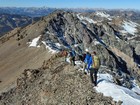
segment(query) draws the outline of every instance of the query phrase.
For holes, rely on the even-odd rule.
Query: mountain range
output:
[[[89,12],[87,13],[98,11],[103,11],[110,12],[110,14],[114,15],[118,15],[124,13],[123,16],[124,14],[124,16],[128,14],[128,13],[135,14],[135,17],[138,18],[139,18],[138,16],[140,13],[140,11],[139,10],[131,9],[111,9],[95,8],[57,8],[41,7],[0,7],[0,13],[15,14],[24,15],[32,17],[36,17],[45,16],[51,13],[56,10],[61,10],[75,12],[82,12],[84,13]]]
[[[25,105],[30,104],[39,105],[60,104],[64,105],[68,104],[73,105],[94,105],[121,105],[119,104],[127,105],[131,105],[135,102],[135,105],[140,105],[140,87],[139,89],[140,83],[140,35],[139,12],[125,11],[108,11],[102,10],[91,12],[77,12],[58,10],[53,12],[46,16],[41,17],[41,19],[25,27],[15,29],[6,34],[0,38],[0,57],[2,61],[0,63],[0,79],[1,83],[0,88],[1,89],[0,102],[3,105],[11,105],[9,104],[17,105],[21,104]],[[87,74],[86,77],[82,72],[82,62],[79,61],[79,56],[83,54],[87,49],[91,53],[95,50],[99,56],[101,60],[101,66],[99,70],[98,81],[98,87],[92,88]],[[76,66],[71,66],[69,62],[64,62],[63,58],[60,54],[62,50],[71,50],[75,50],[76,54]],[[104,94],[97,93],[99,92]],[[123,98],[120,96],[124,96]],[[118,94],[114,93],[117,92]]]
[[[52,8],[42,7],[39,8],[35,7],[0,7],[0,13],[15,14],[24,15],[32,17],[36,17],[45,16],[54,11],[54,10],[58,10],[56,8]]]
[[[10,31],[14,29],[15,28],[20,27],[24,27],[40,19],[38,18],[33,18],[28,16],[22,15],[17,15],[2,13],[0,13],[0,36],[1,36]]]

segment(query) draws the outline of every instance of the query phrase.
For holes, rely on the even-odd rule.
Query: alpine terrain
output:
[[[140,19],[136,16],[140,14],[135,12],[129,11],[108,11],[104,10],[89,12],[73,12],[63,11],[59,10],[49,14],[48,16],[43,16],[40,20],[29,25],[25,27],[15,29],[9,32],[0,38],[0,60],[1,58],[0,67],[0,105],[140,105],[140,34]],[[82,61],[80,61],[80,57],[87,50],[91,53],[96,51],[101,61],[101,65],[98,71],[97,86],[93,87],[89,78],[89,74],[85,75],[82,70]],[[68,56],[66,62],[62,54],[62,50],[72,50],[76,51],[76,65],[74,66],[70,65]]]
[[[24,27],[38,20],[40,19],[38,18],[33,17],[35,18],[33,18],[28,16],[20,15],[8,14],[4,13],[0,13],[0,36],[1,36],[10,31],[14,29],[15,28],[20,27]]]

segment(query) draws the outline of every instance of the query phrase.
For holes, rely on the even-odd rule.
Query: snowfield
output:
[[[96,15],[99,16],[107,18],[108,20],[112,20],[110,15],[106,13],[102,12],[96,12]]]
[[[86,24],[85,20],[86,21],[90,23],[90,24],[93,23],[94,24],[98,22],[94,21],[92,21],[94,20],[88,17],[80,16],[80,14],[77,14],[77,18],[84,24]]]
[[[119,101],[119,100],[123,102],[122,105],[140,105],[140,95],[138,95],[135,93],[137,90],[137,93],[140,92],[140,88],[139,87],[135,87],[131,90],[127,88],[120,86],[117,85],[113,83],[113,77],[109,74],[98,74],[98,86],[94,88],[98,91],[96,92],[100,92],[102,93],[106,96],[110,96],[114,99],[112,100],[118,101]]]
[[[48,48],[49,52],[53,53],[52,54],[60,52],[57,50],[52,49],[49,45],[47,45],[45,41],[42,41],[42,42],[45,46],[47,50]],[[57,45],[59,46],[58,43]]]
[[[121,101],[123,102],[122,105],[140,105],[140,95],[137,94],[140,94],[140,89],[138,85],[136,83],[134,79],[133,84],[134,87],[131,90],[122,86],[116,85],[114,82],[112,75],[111,75],[107,73],[105,74],[98,74],[98,76],[97,83],[98,83],[96,87],[93,88],[95,88],[97,92],[105,94],[103,95],[105,96],[109,96],[113,98],[113,100],[119,102],[117,101]],[[75,62],[78,67],[81,67],[82,66],[82,62],[81,61],[77,61]],[[80,68],[79,71],[82,71],[82,68]],[[70,62],[69,60],[66,61]]]
[[[39,36],[36,38],[35,38],[30,42],[29,43],[28,41],[29,47],[40,47],[38,44],[39,38],[40,40],[41,35]],[[45,41],[42,41],[42,42],[45,46],[47,50],[48,48],[49,52],[53,53],[52,54],[60,52],[56,49],[52,49],[52,47],[48,46],[51,45],[51,42],[48,41],[47,43],[49,43],[49,45],[47,45]],[[58,43],[53,44],[56,46],[54,47],[60,48],[62,46]]]
[[[127,22],[129,21],[124,21],[122,27],[125,29],[121,31],[125,33],[126,33],[127,32],[131,34],[134,35],[137,31],[136,27],[137,27],[138,24],[131,21]],[[126,31],[126,32],[125,32],[125,31]]]

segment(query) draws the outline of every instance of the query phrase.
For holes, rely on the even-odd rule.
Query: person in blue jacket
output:
[[[88,65],[91,55],[88,51],[86,54],[85,60],[84,58],[83,69],[84,73],[86,74],[85,68],[86,70],[88,66]]]
[[[93,63],[93,59],[91,55],[90,55],[89,59],[87,63],[87,68],[86,68],[89,73],[89,71]]]

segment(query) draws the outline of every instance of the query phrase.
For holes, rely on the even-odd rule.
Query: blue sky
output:
[[[105,8],[112,9],[121,8],[128,9],[126,8],[135,9],[139,9],[140,11],[140,0],[0,0],[0,7],[41,7],[45,6],[48,7],[65,8],[65,7],[70,8],[81,8],[79,7],[86,8]]]

